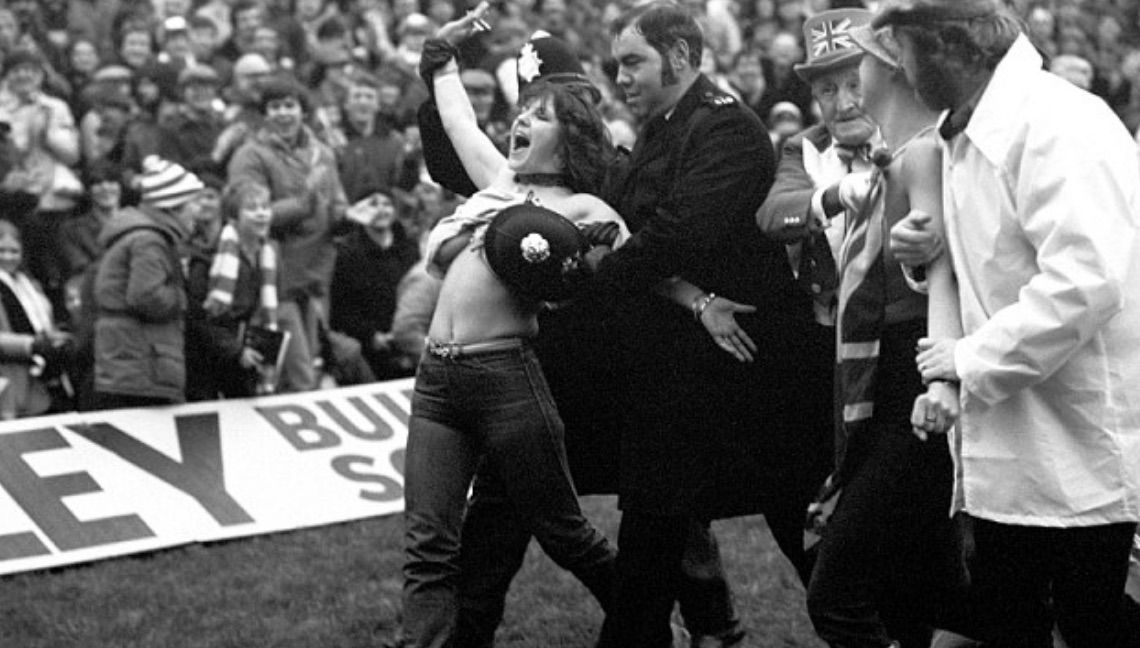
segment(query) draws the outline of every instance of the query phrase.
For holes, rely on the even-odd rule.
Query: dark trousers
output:
[[[1051,645],[1050,634],[1055,622],[1069,648],[1123,648],[1136,646],[1125,638],[1122,615],[1122,595],[1127,575],[1129,555],[1136,523],[1123,523],[1086,527],[1054,528],[1017,526],[973,518],[974,551],[968,564],[972,581],[971,610],[979,625],[978,636],[989,648],[1034,648]]]
[[[525,520],[509,502],[504,485],[496,474],[481,467],[477,474],[463,526],[460,554],[460,609],[455,648],[488,648],[493,645],[495,632],[502,619],[505,599],[512,580],[522,565],[533,532]],[[708,523],[689,521],[680,561],[681,572],[678,596],[682,615],[687,628],[693,636],[709,635],[725,639],[738,637],[742,633],[716,539]]]
[[[949,517],[953,468],[944,436],[921,442],[905,427],[889,430],[878,430],[859,469],[852,475],[825,530],[808,592],[808,610],[816,631],[830,646],[848,648],[880,648],[896,640],[905,648],[929,646],[933,627],[941,622],[947,605],[954,599],[956,580],[953,526]]]
[[[669,621],[675,602],[679,599],[682,580],[681,567],[689,529],[698,522],[690,518],[649,515],[636,510],[623,511],[618,540],[617,581],[611,613],[606,617],[597,648],[666,648],[671,645],[672,635]]]
[[[835,648],[881,648],[898,640],[904,648],[929,646],[934,625],[961,625],[953,619],[961,576],[954,527],[949,516],[953,481],[953,464],[945,436],[934,436],[924,443],[912,434],[909,419],[914,400],[924,389],[913,362],[913,346],[925,330],[925,320],[913,320],[885,327],[881,335],[874,396],[874,415],[867,430],[849,439],[844,465],[848,477],[836,507],[824,531],[808,592],[808,611],[818,635]]]
[[[725,636],[726,632],[706,632],[694,627],[688,609],[703,609],[710,618],[717,615],[716,606],[722,601],[730,601],[726,584],[723,590],[715,577],[705,581],[704,587],[694,585],[685,565],[693,539],[708,531],[708,522],[686,516],[659,516],[636,510],[625,510],[623,514],[618,540],[617,579],[613,603],[603,626],[598,648],[662,648],[670,645],[672,634],[669,621],[675,603],[680,603],[683,616],[692,633]],[[812,568],[813,555],[802,549],[803,518],[806,501],[796,502],[789,496],[774,499],[782,505],[769,507],[764,514],[777,543],[805,582]],[[719,612],[720,618],[736,618],[730,607]],[[715,568],[724,573],[718,557]]]

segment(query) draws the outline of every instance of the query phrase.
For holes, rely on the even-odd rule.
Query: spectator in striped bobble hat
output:
[[[139,207],[122,209],[103,229],[99,236],[104,250],[94,281],[95,324],[94,347],[94,405],[100,409],[175,403],[184,401],[185,378],[183,319],[187,301],[179,249],[191,231],[197,198],[204,186],[200,179],[180,166],[152,155],[144,160],[142,174],[136,179],[141,196]]]

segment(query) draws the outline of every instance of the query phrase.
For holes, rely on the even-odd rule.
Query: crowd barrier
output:
[[[74,564],[191,543],[243,537],[385,515],[403,510],[402,470],[413,380],[407,379],[324,391],[163,407],[65,414],[0,423],[0,575]]]

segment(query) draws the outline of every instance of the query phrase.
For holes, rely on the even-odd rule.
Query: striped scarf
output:
[[[220,234],[218,246],[209,273],[209,290],[206,302],[214,302],[227,308],[232,305],[241,264],[241,248],[239,236],[235,227],[227,223]],[[260,271],[259,310],[254,319],[259,316],[263,326],[276,331],[278,325],[277,318],[278,303],[277,286],[277,256],[273,245],[265,240],[260,247],[258,255],[258,267]]]
[[[52,308],[50,303],[42,292],[24,272],[20,271],[10,274],[4,270],[0,270],[0,281],[9,288],[23,309],[35,335],[39,335],[54,329]]]
[[[837,417],[836,460],[838,479],[841,485],[852,468],[847,463],[849,444],[863,433],[874,413],[873,395],[886,305],[886,268],[883,255],[884,227],[883,173],[876,167],[872,173],[872,189],[864,208],[850,220],[840,252],[841,263],[837,318]]]
[[[849,452],[853,444],[862,441],[874,411],[873,395],[886,305],[886,268],[883,256],[884,226],[883,171],[877,167],[872,170],[871,190],[863,207],[858,213],[848,213],[847,229],[840,251],[840,278],[838,295],[837,330],[835,471],[831,474],[808,509],[805,532],[805,549],[818,542],[837,503],[843,486],[856,467]]]
[[[818,542],[846,482],[858,467],[860,444],[864,444],[874,411],[874,397],[881,337],[885,322],[887,302],[887,269],[884,257],[884,240],[887,228],[885,186],[886,170],[892,160],[899,159],[911,142],[927,134],[934,126],[928,126],[915,133],[891,153],[875,154],[869,195],[858,213],[848,213],[847,229],[840,251],[840,279],[838,295],[837,331],[835,471],[828,477],[816,499],[809,505],[805,533],[805,548]]]

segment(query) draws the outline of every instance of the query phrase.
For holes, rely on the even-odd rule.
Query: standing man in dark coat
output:
[[[805,581],[811,565],[801,545],[803,512],[829,465],[802,437],[788,405],[793,396],[785,381],[807,341],[801,335],[811,318],[808,297],[796,291],[782,244],[762,236],[752,220],[774,177],[774,155],[764,126],[756,115],[720,91],[698,71],[702,50],[701,31],[691,16],[675,4],[657,2],[624,15],[613,25],[613,53],[619,64],[617,79],[631,110],[645,121],[626,173],[607,196],[635,234],[624,246],[597,263],[597,280],[618,299],[622,369],[627,382],[627,421],[622,431],[620,500],[623,516],[619,538],[618,587],[599,645],[661,648],[671,641],[669,617],[681,591],[682,558],[687,534],[717,518],[764,512],[775,539]],[[753,363],[741,363],[725,352],[741,342],[733,335],[712,338],[700,321],[709,304],[720,297],[758,307],[755,314],[738,316],[739,323],[759,347]],[[676,275],[705,290],[694,295],[689,310],[658,296],[652,288]]]
[[[809,46],[808,60],[793,67],[796,74],[810,86],[821,113],[821,122],[788,139],[783,146],[775,181],[755,220],[764,234],[786,244],[789,261],[805,294],[812,295],[814,323],[805,328],[805,335],[814,341],[801,359],[800,370],[790,377],[798,381],[796,401],[809,434],[804,437],[820,441],[822,453],[831,456],[828,440],[835,430],[836,294],[838,286],[837,262],[846,227],[846,210],[862,202],[870,188],[871,149],[882,144],[876,124],[862,111],[859,66],[864,54],[847,35],[852,27],[869,23],[872,13],[864,9],[850,8],[820,12],[804,23],[804,37]]]

